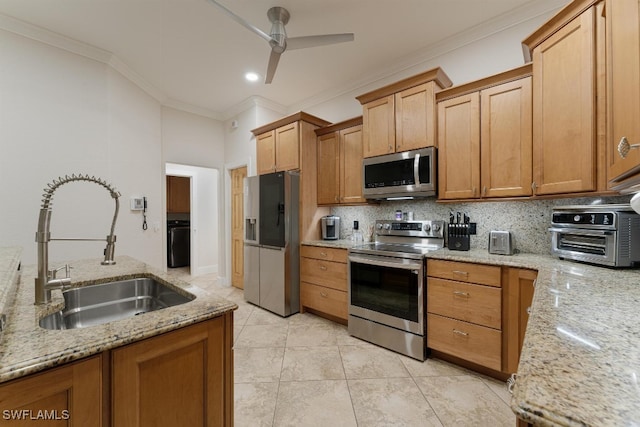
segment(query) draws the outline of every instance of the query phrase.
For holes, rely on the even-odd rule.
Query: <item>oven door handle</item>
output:
[[[571,228],[549,228],[548,231],[566,234],[573,234],[577,235],[590,236],[599,235],[606,236],[613,235],[613,231],[593,230],[583,230]]]
[[[393,261],[394,258],[388,258],[384,260],[380,259],[380,257],[372,257],[361,255],[349,255],[348,259],[351,262],[371,265],[378,266],[402,269],[411,270],[420,270],[422,267],[422,263],[417,261],[407,261],[406,259],[401,261]]]

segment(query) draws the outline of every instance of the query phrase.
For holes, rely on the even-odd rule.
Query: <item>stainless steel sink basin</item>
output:
[[[43,328],[56,330],[82,328],[105,323],[138,315],[144,313],[182,304],[195,299],[195,295],[185,296],[152,278],[135,278],[126,280],[84,286],[64,291],[65,309],[42,318],[38,324]]]

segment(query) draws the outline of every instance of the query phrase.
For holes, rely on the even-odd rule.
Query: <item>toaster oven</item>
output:
[[[548,229],[551,233],[551,253],[560,258],[613,267],[632,267],[640,264],[640,215],[631,209],[630,205],[608,205],[567,206],[555,208],[552,215],[552,227]]]

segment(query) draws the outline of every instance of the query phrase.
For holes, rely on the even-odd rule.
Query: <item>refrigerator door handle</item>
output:
[[[261,249],[262,248],[273,250],[278,250],[283,251],[287,248],[285,247],[270,246],[266,245],[260,245]]]

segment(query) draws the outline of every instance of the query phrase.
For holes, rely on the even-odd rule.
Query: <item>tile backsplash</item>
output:
[[[550,254],[551,239],[548,230],[550,226],[552,209],[556,206],[613,203],[628,203],[631,196],[616,196],[603,198],[573,198],[569,199],[506,201],[494,202],[446,203],[436,203],[435,199],[427,199],[411,201],[402,201],[382,202],[376,205],[336,207],[332,208],[332,214],[341,217],[340,238],[348,238],[352,235],[353,221],[358,220],[366,240],[371,238],[371,232],[376,219],[394,219],[396,210],[414,212],[414,220],[443,220],[448,222],[450,211],[468,213],[471,221],[477,223],[477,235],[471,236],[471,248],[480,249],[487,249],[489,232],[493,230],[510,230],[515,237],[515,246],[521,253]]]

